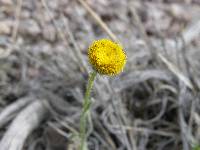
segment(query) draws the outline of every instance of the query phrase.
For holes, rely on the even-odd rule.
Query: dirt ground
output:
[[[91,117],[88,123],[88,145],[90,150],[199,150],[200,140],[200,11],[200,0],[36,0],[0,0],[0,150],[76,150],[80,142],[78,136],[81,110],[88,74],[92,69],[88,62],[87,53],[88,46],[96,39],[107,38],[120,42],[126,52],[128,60],[125,69],[119,76],[111,77],[98,75],[92,93],[92,104]]]

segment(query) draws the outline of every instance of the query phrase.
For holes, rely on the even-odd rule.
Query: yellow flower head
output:
[[[89,62],[90,62],[94,70],[95,70],[99,73],[105,75],[116,75],[120,73],[123,69],[125,64],[126,64],[126,55],[124,51],[123,50],[122,46],[107,39],[103,39],[95,41],[94,41],[90,47],[89,48],[88,54],[89,58]]]

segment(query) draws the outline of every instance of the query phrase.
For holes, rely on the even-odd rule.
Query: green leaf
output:
[[[195,145],[197,146],[194,146],[192,150],[200,150],[200,146],[199,145]]]

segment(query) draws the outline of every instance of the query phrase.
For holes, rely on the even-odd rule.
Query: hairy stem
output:
[[[94,81],[97,74],[95,71],[91,73],[89,78],[86,91],[84,99],[82,111],[80,121],[80,138],[81,142],[79,150],[87,150],[87,142],[86,138],[87,140],[86,133],[86,128],[88,117],[88,113],[90,109],[91,99],[90,101],[90,96],[91,90],[93,86]]]

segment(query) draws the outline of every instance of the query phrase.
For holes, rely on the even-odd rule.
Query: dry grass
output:
[[[170,2],[155,0],[151,2],[147,0],[139,1],[126,0],[122,1],[112,0],[108,1],[92,0],[88,1],[80,0],[75,1],[65,0],[42,0],[38,1],[30,0],[24,1],[0,0],[0,132],[1,139],[0,150],[19,150],[21,146],[25,150],[71,150],[76,149],[79,142],[77,138],[83,96],[88,75],[91,70],[87,60],[87,46],[95,39],[109,37],[122,43],[128,56],[128,61],[125,71],[119,76],[111,78],[98,75],[92,95],[93,104],[88,129],[88,140],[90,150],[191,150],[192,146],[200,144],[200,101],[199,97],[200,83],[200,54],[199,50],[200,46],[199,38],[200,28],[200,9],[198,1],[192,0],[182,2],[178,0]]]

